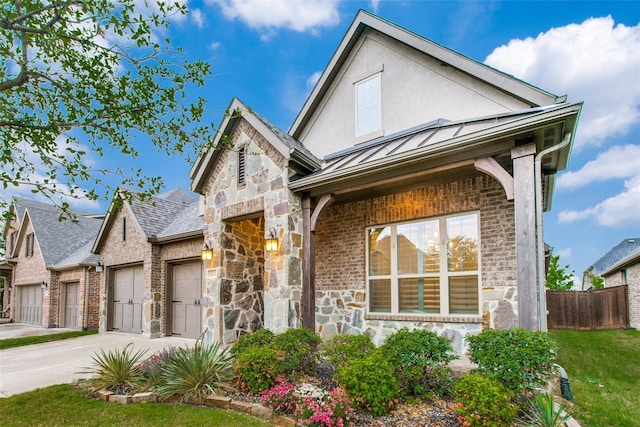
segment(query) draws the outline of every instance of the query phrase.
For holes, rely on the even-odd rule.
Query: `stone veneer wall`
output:
[[[263,278],[264,270],[264,251],[263,247],[264,221],[262,217],[229,223],[225,225],[222,237],[222,259],[224,275],[220,282],[220,304],[222,312],[223,325],[223,343],[234,343],[240,335],[253,332],[263,328],[264,324]]]
[[[441,184],[426,185],[422,188],[391,195],[333,205],[321,214],[316,239],[316,328],[324,339],[340,333],[369,333],[376,344],[381,344],[386,337],[402,327],[431,329],[452,340],[456,352],[462,354],[466,349],[463,337],[480,331],[483,327],[506,328],[518,325],[517,314],[514,215],[513,203],[508,201],[500,184],[491,177],[481,174]],[[405,315],[392,317],[378,314],[368,314],[366,308],[366,253],[365,230],[367,226],[452,214],[467,211],[479,211],[481,250],[481,316],[427,316]]]
[[[205,241],[216,252],[216,259],[207,270],[205,297],[202,302],[207,308],[207,340],[216,340],[228,344],[235,334],[224,332],[223,313],[219,307],[223,289],[222,284],[229,274],[224,263],[224,240],[228,237],[227,226],[247,218],[263,218],[265,238],[273,230],[279,241],[278,253],[264,253],[264,327],[278,333],[300,325],[300,312],[302,261],[302,212],[300,199],[291,193],[287,186],[287,159],[242,117],[231,136],[235,148],[226,150],[222,153],[207,183],[204,196],[205,222]],[[238,184],[238,151],[239,147],[245,147],[245,184]]]

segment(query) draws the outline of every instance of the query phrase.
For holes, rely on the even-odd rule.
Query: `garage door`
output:
[[[36,325],[42,325],[42,289],[40,285],[30,285],[28,286],[22,286],[18,287],[20,291],[19,295],[20,305],[19,317],[18,322]]]
[[[79,283],[69,283],[65,285],[65,294],[64,317],[64,327],[69,328],[78,328],[78,317],[80,306],[78,299],[79,293]]]
[[[190,338],[196,338],[200,335],[201,329],[201,311],[200,300],[202,297],[202,266],[201,262],[193,262],[173,266],[172,283],[172,334]]]
[[[113,330],[127,332],[142,333],[142,306],[144,294],[143,291],[143,266],[118,269],[114,271],[114,283],[112,319]]]

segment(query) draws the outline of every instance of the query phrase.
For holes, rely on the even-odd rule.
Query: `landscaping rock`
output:
[[[114,402],[124,404],[128,404],[132,402],[132,396],[124,395],[113,394],[109,396],[109,402]]]
[[[263,406],[259,404],[253,404],[251,410],[251,414],[256,417],[258,417],[264,419],[269,419],[272,415],[272,410]]]
[[[205,402],[206,406],[217,407],[217,408],[228,409],[230,408],[230,404],[232,400],[230,398],[222,396],[221,396],[212,395],[207,397]]]
[[[143,393],[138,393],[133,395],[132,398],[132,403],[153,403],[157,402],[157,397],[151,392],[145,392]]]
[[[295,421],[291,418],[279,415],[275,415],[272,420],[273,424],[278,427],[295,427],[296,425]]]
[[[115,394],[113,392],[105,390],[99,390],[94,393],[94,396],[98,398],[103,401],[109,401],[110,396]]]
[[[253,405],[252,403],[237,401],[231,401],[230,404],[230,409],[237,411],[246,413],[251,414],[251,412]]]

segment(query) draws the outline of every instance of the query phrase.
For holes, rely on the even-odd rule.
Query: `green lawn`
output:
[[[11,338],[0,340],[0,350],[17,347],[28,345],[48,342],[88,335],[96,334],[98,331],[71,331],[69,332],[57,333],[45,335]]]
[[[86,392],[67,385],[57,385],[3,399],[0,399],[0,424],[4,426],[170,426],[206,426],[263,427],[271,424],[243,414],[213,408],[184,405],[141,403],[126,405],[103,402],[86,396]]]
[[[640,425],[640,331],[633,330],[582,331],[566,330],[556,330],[552,332],[558,342],[559,350],[558,357],[560,365],[564,367],[568,374],[572,391],[575,401],[575,407],[570,411],[583,427],[634,427]]]

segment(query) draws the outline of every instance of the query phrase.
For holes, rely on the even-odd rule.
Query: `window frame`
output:
[[[354,83],[354,97],[355,101],[354,105],[355,113],[355,130],[354,128],[356,138],[360,139],[367,136],[380,136],[383,128],[382,123],[382,69],[359,80]],[[360,100],[359,93],[359,87],[372,81],[377,80],[378,103],[377,114],[377,127],[360,131],[360,123],[361,119],[360,112],[361,110],[359,100]]]
[[[35,234],[32,232],[25,235],[25,257],[32,257],[34,254],[34,246]]]
[[[426,318],[430,317],[465,318],[481,316],[482,303],[481,250],[481,242],[480,211],[472,211],[390,223],[377,224],[365,228],[365,254],[366,306],[365,311],[368,316],[380,316],[384,318],[413,317]],[[407,224],[427,223],[438,220],[439,271],[435,272],[409,273],[400,273],[398,267],[398,227]],[[465,271],[449,271],[448,264],[447,247],[448,243],[447,226],[448,219],[465,216],[475,215],[477,238],[477,269]],[[437,278],[439,282],[439,308],[438,312],[418,311],[400,311],[400,280],[413,278]],[[474,275],[477,279],[477,302],[476,312],[470,313],[450,313],[450,293],[449,278],[454,277],[466,277]],[[390,274],[371,274],[370,265],[371,244],[370,237],[370,229],[389,228],[390,238]],[[391,294],[390,311],[385,311],[372,310],[370,303],[371,293],[370,285],[372,280],[390,280]]]

